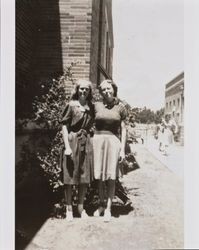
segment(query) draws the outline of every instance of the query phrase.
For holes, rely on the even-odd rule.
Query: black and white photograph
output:
[[[1,234],[5,228],[9,232],[3,237],[4,249],[29,250],[107,250],[131,249],[136,250],[165,249],[197,249],[198,245],[196,225],[199,221],[197,214],[199,207],[197,195],[198,165],[198,152],[197,81],[194,77],[198,74],[196,63],[198,49],[196,45],[199,38],[195,35],[197,10],[199,11],[199,2],[195,0],[190,1],[176,0],[14,0],[7,4],[2,1],[2,17],[9,19],[8,9],[13,19],[13,30],[6,28],[4,20],[1,33],[10,31],[11,40],[1,38],[4,46],[10,45],[11,50],[7,51],[1,48],[1,58],[13,58],[1,65],[1,125],[1,147],[3,172],[2,179],[2,220]],[[7,245],[10,232],[13,236],[13,242]],[[11,27],[11,22],[7,21],[7,27]],[[193,62],[186,63],[190,57]],[[5,141],[9,135],[10,142]]]

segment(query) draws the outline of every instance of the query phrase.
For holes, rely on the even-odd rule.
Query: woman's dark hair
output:
[[[87,100],[90,104],[93,97],[92,94],[92,85],[90,81],[83,79],[79,79],[76,83],[73,90],[71,94],[71,98],[69,99],[74,100],[78,100],[79,98],[78,94],[79,88],[82,82],[83,83],[87,83],[89,88],[89,93],[87,99]]]
[[[102,92],[101,87],[102,84],[106,82],[107,83],[111,84],[113,88],[114,93],[113,94],[114,97],[117,97],[118,88],[117,85],[111,80],[107,79],[103,81],[102,81],[100,85],[99,86],[99,92],[101,93]]]

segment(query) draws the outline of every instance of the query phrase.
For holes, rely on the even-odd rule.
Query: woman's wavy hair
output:
[[[112,85],[114,93],[113,94],[114,97],[117,98],[118,87],[117,86],[112,80],[108,79],[107,79],[103,81],[102,81],[99,86],[99,91],[101,95],[102,92],[101,85],[106,82]]]
[[[89,88],[89,93],[87,99],[88,102],[91,103],[93,97],[92,92],[92,83],[89,81],[84,79],[81,79],[77,80],[77,81],[71,94],[71,95],[70,99],[73,100],[78,100],[79,96],[78,95],[79,88],[82,82],[83,83],[87,83]]]

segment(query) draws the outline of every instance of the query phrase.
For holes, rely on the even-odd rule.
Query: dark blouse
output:
[[[107,105],[102,102],[96,102],[95,105],[95,126],[98,131],[104,130],[112,132],[114,134],[119,137],[120,134],[121,122],[122,121],[126,119],[127,113],[126,109],[123,103],[121,102],[116,102],[114,105],[110,106]]]
[[[91,106],[91,105],[86,108],[82,107],[79,102],[80,101],[72,100],[66,106],[63,112],[62,119],[61,123],[67,126],[68,131],[78,132],[81,129],[83,129],[89,132],[93,125],[94,115],[93,106]]]

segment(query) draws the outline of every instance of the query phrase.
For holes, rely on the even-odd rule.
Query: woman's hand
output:
[[[122,151],[121,149],[119,157],[119,161],[123,161],[125,157],[125,153],[123,149]]]
[[[67,147],[64,152],[65,155],[68,156],[72,156],[72,151],[70,147]]]

